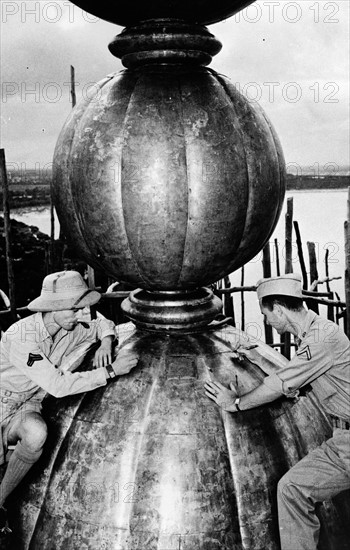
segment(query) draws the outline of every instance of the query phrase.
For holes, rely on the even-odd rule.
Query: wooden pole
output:
[[[50,254],[49,259],[48,272],[51,273],[54,271],[54,259],[55,255],[54,251],[55,243],[55,231],[54,208],[53,197],[52,180],[50,183]]]
[[[293,225],[294,225],[295,232],[296,236],[296,242],[298,251],[298,255],[302,274],[303,280],[303,289],[307,291],[308,285],[308,281],[306,268],[303,253],[302,246],[302,242],[299,227],[298,221],[294,221]]]
[[[318,281],[319,275],[318,277],[317,262],[315,247],[315,243],[313,242],[309,242],[308,240],[307,245],[309,254],[310,272],[310,284],[311,286],[314,281]],[[316,291],[317,289],[317,285],[315,289]]]
[[[329,281],[329,266],[328,262],[329,254],[329,250],[327,247],[325,257],[325,265],[326,283],[326,287],[329,294],[329,298],[333,301],[334,295],[331,291]],[[328,306],[327,309],[327,317],[329,320],[334,322],[334,310],[332,306]]]
[[[76,100],[75,83],[75,70],[73,66],[71,64],[70,68],[71,78],[71,93],[72,107],[74,108],[76,104]]]
[[[279,276],[280,276],[280,269],[279,254],[278,241],[276,237],[274,240],[275,249],[276,259],[276,275]]]
[[[235,326],[235,319],[233,303],[233,299],[231,294],[225,294],[224,297],[224,312],[227,318],[228,317],[232,317],[233,326]],[[230,287],[230,283],[229,276],[225,276],[224,279],[224,284],[225,288],[229,288]]]
[[[263,277],[266,278],[271,277],[271,268],[270,247],[269,242],[268,242],[263,249],[263,257],[262,261],[263,267]],[[267,325],[264,320],[265,339],[266,343],[270,345],[273,344],[273,336],[272,327],[268,325]]]
[[[228,294],[245,291],[246,292],[252,291],[256,292],[256,287],[255,285],[253,286],[244,286],[232,287],[224,289],[216,289],[215,293],[219,296],[224,294]]]
[[[88,264],[87,268],[88,276],[88,287],[91,289],[95,289],[95,276],[94,269],[90,266]],[[97,315],[97,311],[96,306],[90,306],[90,311],[91,319],[96,319]]]
[[[298,252],[299,261],[301,269],[303,281],[303,290],[307,292],[308,286],[308,279],[306,267],[303,253],[301,236],[299,229],[299,225],[297,221],[294,222],[294,227],[296,235],[296,241]],[[317,304],[306,298],[305,297],[305,301],[309,309],[313,310],[317,308]]]
[[[245,329],[245,309],[244,294],[244,290],[241,291],[241,328],[243,332]],[[245,275],[244,266],[242,266],[241,271],[241,286],[243,290],[244,287],[244,283]]]
[[[346,325],[345,329],[348,337],[350,340],[350,187],[348,188],[347,215],[347,220],[344,224],[345,244],[345,290],[346,312]]]
[[[15,282],[13,268],[11,229],[9,198],[9,193],[7,176],[5,154],[5,150],[0,148],[0,178],[3,190],[3,201],[5,242],[6,258],[10,305],[11,317],[14,323],[17,319],[15,293]]]
[[[74,108],[76,104],[75,80],[75,70],[74,66],[70,65],[70,89],[72,108]],[[55,239],[52,235],[54,235],[54,207],[52,197],[52,191],[51,194],[51,239]],[[61,259],[60,263],[62,263],[64,243],[65,243],[65,236],[62,229],[62,225],[59,228],[59,240],[63,243],[62,247],[62,251],[60,251],[61,255]]]
[[[263,249],[263,260],[262,258],[263,266],[263,277],[266,278],[271,277],[271,261],[270,250],[270,246],[269,242],[268,242]]]
[[[293,197],[289,197],[287,200],[287,211],[285,217],[285,273],[287,274],[293,272],[292,257],[292,243],[293,221]],[[283,352],[284,356],[288,359],[290,359],[291,353],[291,334],[286,332],[281,337],[281,343],[284,343]]]
[[[309,255],[310,275],[310,286],[313,282],[318,280],[317,261],[315,249],[315,243],[311,242],[307,242],[308,251]],[[311,301],[308,305],[311,309],[317,313],[319,313],[319,309],[317,303],[312,303]],[[317,289],[317,284],[315,289],[316,291]]]
[[[287,200],[287,211],[285,217],[285,273],[293,273],[292,258],[292,241],[293,219],[293,197],[289,197]]]

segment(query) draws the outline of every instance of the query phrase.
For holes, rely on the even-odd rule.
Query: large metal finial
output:
[[[159,8],[161,18],[149,19],[156,2],[149,5],[148,20],[127,28],[111,42],[110,49],[129,69],[98,83],[95,95],[76,107],[66,124],[57,143],[54,160],[55,201],[60,220],[67,235],[74,235],[75,244],[87,261],[115,278],[141,288],[123,303],[124,310],[135,323],[152,329],[187,330],[208,324],[220,312],[220,301],[205,287],[234,271],[255,256],[267,241],[277,222],[284,196],[284,160],[277,136],[263,112],[240,94],[228,79],[205,67],[222,46],[202,24],[185,21],[190,5],[194,14],[196,2],[161,2]],[[225,12],[242,8],[248,2],[218,2]],[[209,3],[201,2],[200,21],[209,17]],[[113,19],[125,4],[109,3]],[[78,3],[86,8],[100,11],[105,4]],[[169,19],[169,6],[176,11],[177,19]],[[136,8],[133,23],[139,17]]]
[[[227,387],[235,381],[241,395],[260,385],[266,373],[285,367],[286,360],[264,343],[251,347],[249,359],[238,360],[234,351],[242,341],[251,344],[253,340],[235,327],[213,323],[207,327],[221,305],[206,286],[248,262],[266,243],[278,219],[284,195],[284,160],[277,136],[261,109],[240,95],[228,79],[205,67],[220,45],[202,25],[229,16],[251,2],[230,0],[79,0],[75,3],[98,16],[128,27],[109,46],[114,55],[120,56],[127,69],[98,83],[94,94],[75,107],[59,137],[54,158],[55,203],[66,235],[71,236],[82,257],[117,279],[140,287],[123,306],[137,327],[119,326],[119,346],[131,348],[139,354],[138,367],[102,389],[67,398],[63,405],[48,399],[46,411],[53,429],[43,461],[44,467],[17,498],[18,523],[22,528],[20,550],[47,548],[131,550],[278,550],[279,542],[275,494],[277,481],[294,462],[329,436],[330,425],[312,394],[233,415],[224,413],[205,396],[203,386],[210,376]],[[339,521],[335,518],[327,532],[335,531]]]

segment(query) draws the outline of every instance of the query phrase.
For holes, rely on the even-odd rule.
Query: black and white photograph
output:
[[[347,0],[52,0],[0,0],[1,124],[0,175],[0,550],[347,550],[350,538],[350,153],[349,97],[350,5]]]

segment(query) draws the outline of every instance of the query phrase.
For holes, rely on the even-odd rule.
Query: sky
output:
[[[252,101],[258,101],[272,122],[281,140],[288,168],[292,171],[300,166],[322,171],[337,172],[338,167],[349,165],[349,0],[327,1],[259,1],[244,11],[220,23],[210,25],[209,30],[224,44],[221,52],[214,57],[210,67],[227,76]],[[67,0],[47,1],[13,1],[1,0],[1,147],[5,149],[7,164],[12,169],[50,166],[58,135],[71,108],[69,91],[70,65],[75,67],[77,100],[91,93],[92,85],[106,75],[123,69],[121,62],[110,54],[107,45],[122,28],[91,16]]]

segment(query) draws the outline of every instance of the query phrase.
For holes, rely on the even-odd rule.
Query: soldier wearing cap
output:
[[[44,280],[40,296],[28,304],[28,309],[36,313],[15,323],[3,334],[0,344],[0,377],[1,381],[0,396],[0,465],[4,463],[8,446],[15,445],[14,451],[9,459],[6,471],[0,486],[0,532],[9,532],[4,505],[6,499],[41,455],[43,446],[47,436],[47,426],[41,415],[41,402],[46,393],[59,397],[89,391],[104,385],[115,376],[129,372],[137,364],[137,357],[134,351],[121,349],[112,364],[112,345],[115,338],[115,326],[113,322],[102,317],[88,322],[79,322],[78,313],[82,308],[96,304],[100,298],[100,294],[93,290],[88,289],[81,275],[75,271],[64,271],[48,275]],[[94,370],[85,372],[73,372],[83,360],[87,350],[99,341],[100,345],[94,355]]]
[[[266,377],[261,385],[244,395],[238,395],[232,384],[230,390],[217,382],[206,382],[206,395],[227,411],[234,412],[253,408],[272,401],[282,396],[293,397],[297,394],[298,390],[307,384],[311,385],[324,410],[331,418],[333,425],[333,436],[320,446],[311,452],[285,474],[278,484],[278,510],[281,546],[282,550],[312,550],[317,548],[320,525],[315,511],[316,503],[329,499],[350,487],[350,342],[338,325],[304,308],[300,275],[288,274],[281,277],[274,277],[260,280],[257,284],[257,292],[261,311],[267,324],[276,329],[279,334],[288,332],[296,336],[297,351],[287,366],[275,373]],[[241,353],[249,356],[249,352],[242,348]]]

